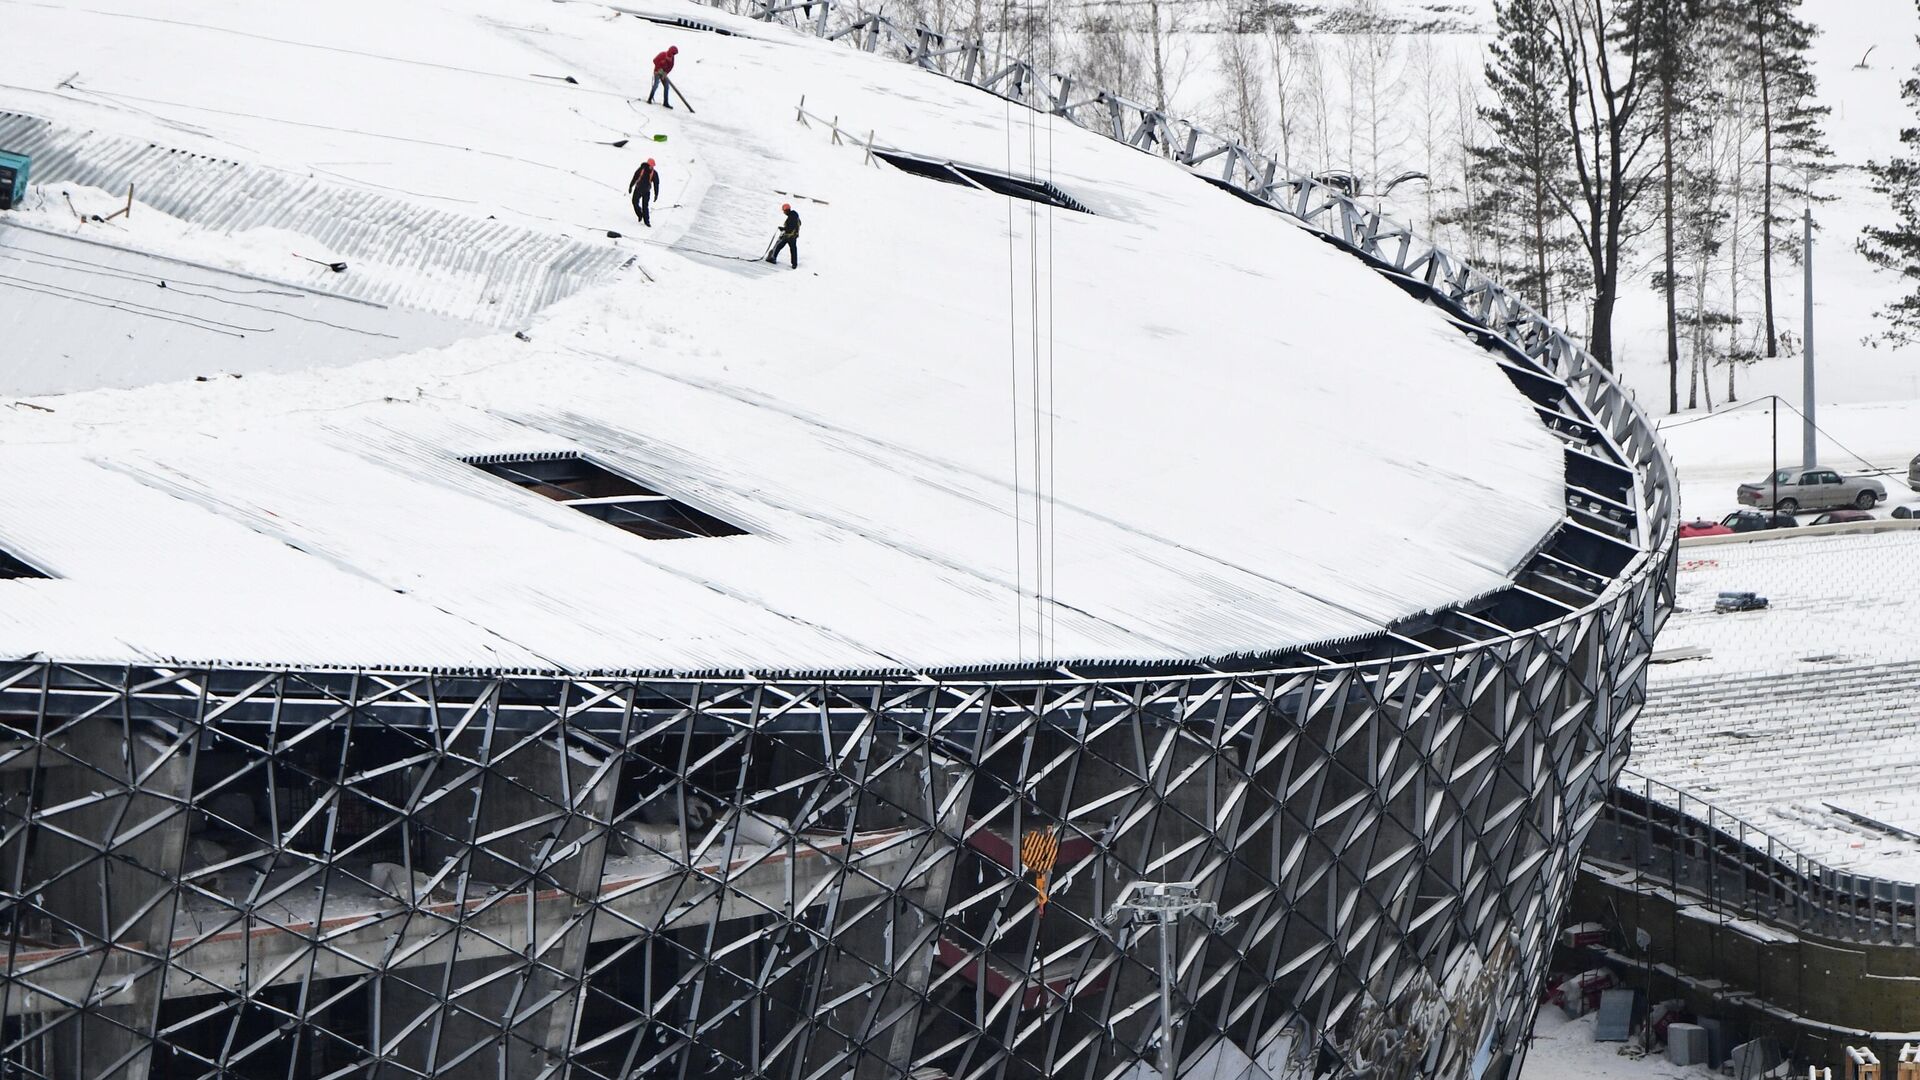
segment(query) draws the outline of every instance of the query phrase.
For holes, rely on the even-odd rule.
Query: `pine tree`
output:
[[[1669,369],[1669,412],[1678,412],[1679,325],[1675,189],[1684,183],[1680,158],[1700,115],[1700,96],[1705,89],[1702,76],[1704,7],[1701,0],[1641,0],[1644,41],[1657,91],[1652,100],[1660,129],[1661,219],[1663,232],[1662,269],[1655,277],[1664,299],[1667,361]]]
[[[1807,55],[1817,29],[1797,16],[1800,0],[1734,0],[1734,8],[1743,18],[1747,59],[1758,77],[1763,145],[1761,191],[1762,240],[1761,247],[1766,356],[1776,357],[1780,349],[1774,314],[1774,254],[1796,251],[1791,224],[1798,216],[1779,206],[1812,198],[1812,182],[1826,171],[1824,163],[1831,155],[1820,124],[1830,110],[1816,101],[1816,83]]]
[[[1508,282],[1549,318],[1556,289],[1555,270],[1564,267],[1577,242],[1563,229],[1560,218],[1571,154],[1563,113],[1562,69],[1553,31],[1552,0],[1497,0],[1496,33],[1484,75],[1493,100],[1479,109],[1486,137],[1468,149],[1477,184],[1459,220],[1492,242],[1494,253],[1513,252],[1511,265],[1488,268],[1509,275]]]
[[[1860,251],[1875,265],[1898,273],[1907,283],[1909,291],[1879,314],[1891,325],[1881,336],[1896,344],[1908,344],[1920,338],[1920,157],[1912,156],[1920,152],[1920,126],[1906,126],[1900,131],[1900,141],[1907,154],[1884,162],[1871,162],[1868,167],[1874,179],[1875,190],[1889,197],[1896,222],[1889,228],[1867,227],[1857,244]],[[1901,96],[1920,117],[1920,76],[1904,81]]]

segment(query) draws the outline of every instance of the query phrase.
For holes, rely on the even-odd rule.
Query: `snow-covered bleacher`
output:
[[[1683,553],[1676,611],[1660,640],[1663,651],[1693,657],[1653,667],[1646,708],[1636,722],[1632,765],[1638,772],[1699,796],[1830,866],[1920,882],[1920,796],[1912,780],[1920,760],[1920,633],[1909,600],[1920,577],[1920,535],[1897,533],[1693,547]],[[1770,600],[1764,610],[1715,614],[1712,601],[1719,591],[1754,590]]]

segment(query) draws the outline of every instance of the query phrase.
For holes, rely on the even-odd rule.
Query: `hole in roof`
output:
[[[1093,214],[1089,208],[1049,180],[1024,177],[985,167],[924,157],[899,151],[874,149],[872,154],[896,168],[914,175],[967,187],[982,189],[1005,195],[1088,214]]]
[[[627,12],[645,21],[661,25],[696,31],[707,32],[725,36],[736,36],[734,32],[719,26],[682,17],[634,12]]]
[[[45,579],[51,576],[5,550],[0,548],[0,580],[11,579]]]
[[[481,470],[646,539],[661,540],[746,535],[746,530],[687,504],[629,476],[613,471],[573,451],[529,454],[472,456],[461,459]]]

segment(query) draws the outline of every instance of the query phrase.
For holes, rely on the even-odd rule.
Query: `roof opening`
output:
[[[898,169],[921,177],[990,191],[1012,197],[1091,214],[1088,207],[1048,180],[1024,177],[985,167],[929,158],[894,150],[874,149],[872,154]]]
[[[575,452],[549,452],[532,454],[471,456],[461,459],[486,472],[644,538],[660,540],[744,535],[746,530],[693,507],[632,478],[606,468]]]
[[[627,13],[652,23],[696,31],[715,33],[724,36],[736,36],[734,31],[712,24],[684,17],[640,12],[641,11],[628,11]]]
[[[11,579],[43,579],[51,576],[4,550],[0,548],[0,580]]]

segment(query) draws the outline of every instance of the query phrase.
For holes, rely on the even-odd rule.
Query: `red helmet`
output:
[[[646,165],[651,166],[655,166],[655,160],[651,158],[646,160]]]
[[[673,54],[677,55],[677,46],[670,46],[667,51],[669,54]]]
[[[781,208],[783,212],[789,212],[791,208],[790,204],[786,203],[783,203]]]

